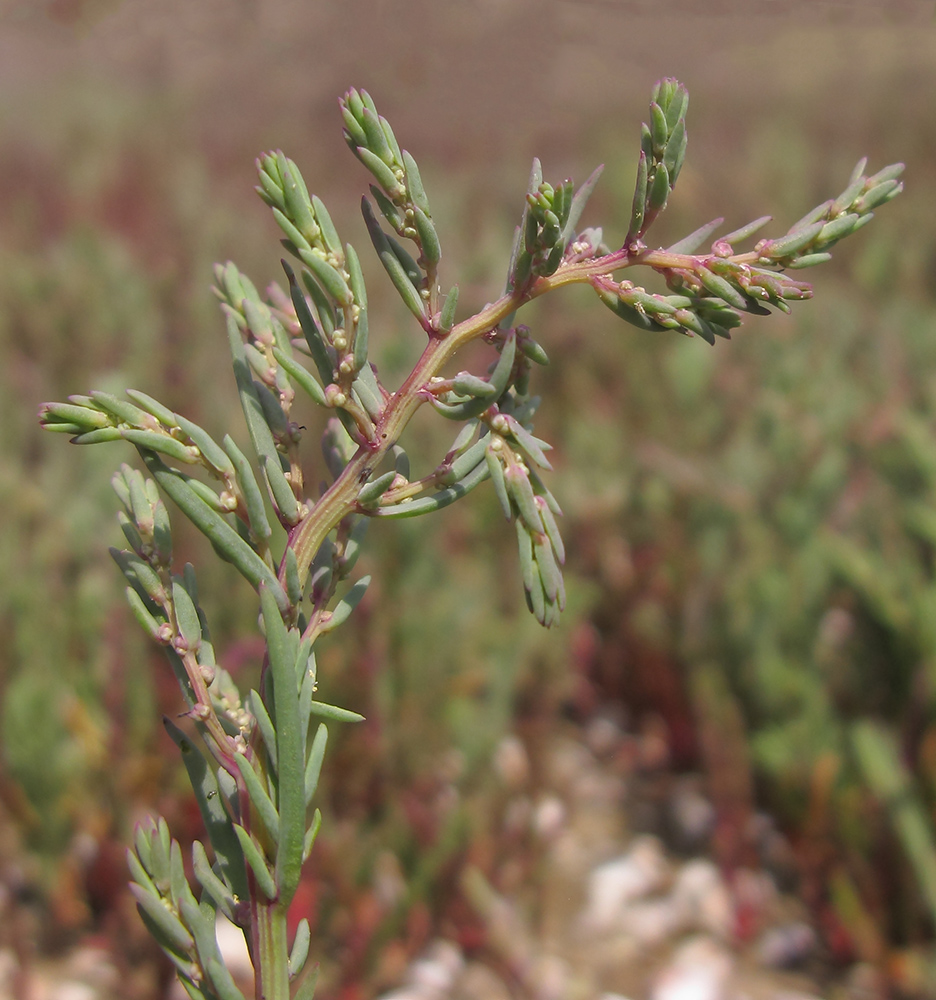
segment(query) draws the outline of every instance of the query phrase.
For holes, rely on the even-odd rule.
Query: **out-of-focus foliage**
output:
[[[42,135],[13,122],[0,158],[3,186],[0,234],[0,423],[4,430],[0,456],[0,493],[5,517],[0,539],[0,619],[6,640],[0,653],[0,676],[3,803],[17,819],[21,836],[45,870],[39,881],[61,887],[63,866],[80,868],[88,859],[87,843],[103,844],[144,800],[152,800],[174,770],[156,742],[158,719],[153,703],[172,713],[151,668],[152,652],[129,625],[113,569],[101,561],[102,544],[117,539],[107,482],[113,465],[105,456],[50,449],[35,431],[36,399],[91,381],[114,387],[158,380],[175,399],[192,396],[194,372],[205,366],[206,343],[190,334],[214,319],[207,286],[216,220],[224,217],[221,204],[195,218],[193,200],[204,177],[204,164],[194,158],[181,163],[137,126],[124,102],[78,93],[51,114],[46,107]],[[86,899],[63,904],[67,923],[86,919]],[[221,411],[225,399],[200,397],[200,410]],[[149,122],[167,124],[164,108],[152,107]],[[232,607],[225,622],[237,620]]]
[[[831,273],[816,273],[817,298],[786,324],[748,325],[731,346],[635,333],[562,300],[537,322],[553,361],[543,427],[557,446],[572,568],[567,637],[591,620],[599,638],[588,672],[595,692],[665,717],[679,763],[698,767],[706,707],[720,705],[748,738],[725,763],[705,758],[714,788],[727,768],[749,768],[759,793],[795,837],[807,895],[832,931],[861,953],[860,923],[870,915],[880,940],[906,945],[931,939],[933,915],[920,885],[929,885],[936,785],[934,552],[936,543],[936,312],[930,290],[934,236],[898,201]],[[153,698],[171,714],[154,661],[124,607],[114,567],[100,561],[101,539],[114,536],[108,452],[38,441],[34,405],[82,386],[156,388],[213,431],[228,426],[237,401],[195,392],[222,333],[208,290],[211,260],[235,257],[252,271],[255,223],[239,228],[244,206],[206,196],[206,153],[152,109],[145,135],[114,94],[97,120],[85,107],[79,131],[62,124],[0,167],[5,180],[0,243],[0,492],[5,518],[0,540],[0,587],[3,807],[55,875],[78,830],[102,838],[133,809],[172,788],[154,728]],[[338,702],[355,705],[373,721],[338,749],[329,793],[338,824],[324,854],[365,883],[390,851],[414,886],[403,908],[425,906],[429,883],[468,840],[467,807],[442,793],[473,793],[470,766],[485,759],[515,711],[517,685],[552,707],[572,691],[564,640],[541,635],[517,601],[509,527],[499,528],[495,499],[479,496],[476,504],[442,515],[416,559],[404,524],[375,526],[375,609],[353,644],[323,653],[321,668]],[[925,148],[856,149],[820,169],[821,132],[809,148],[770,147],[767,127],[749,141],[764,159],[754,160],[742,190],[772,189],[788,218],[845,179],[857,155],[907,159],[909,193],[934,186],[920,169]],[[220,598],[208,572],[201,581],[209,616],[232,669],[255,666],[237,631],[250,605],[246,589]],[[323,921],[346,933],[355,885],[318,883]],[[862,747],[889,747],[890,783],[863,765]],[[916,803],[924,833],[887,799],[895,786]],[[48,190],[29,180],[70,177],[50,212]],[[169,345],[161,371],[145,360],[152,342]],[[478,230],[509,230],[496,206]],[[620,213],[623,239],[631,191],[622,186]],[[743,831],[736,836],[729,860],[743,861]],[[457,564],[458,586],[437,584]]]
[[[855,252],[787,329],[750,327],[730,349],[710,351],[701,343],[643,341],[621,345],[571,312],[549,319],[569,330],[549,393],[603,400],[599,414],[572,427],[562,461],[576,467],[580,484],[573,508],[582,534],[571,546],[604,584],[595,618],[603,639],[592,669],[598,690],[665,716],[676,756],[705,762],[719,806],[726,815],[746,796],[732,822],[740,827],[752,815],[751,781],[797,841],[806,895],[844,953],[880,961],[882,943],[930,941],[936,913],[934,829],[934,669],[936,650],[936,310],[926,284],[934,237],[898,218],[883,223],[875,241]],[[704,734],[712,712],[742,718],[747,741],[732,749],[727,738],[714,754]],[[719,842],[727,864],[745,863],[751,838],[741,827]],[[782,201],[796,201],[793,175],[810,176],[810,154],[800,151],[804,169],[789,168]],[[609,535],[626,539],[625,549],[602,543]],[[704,676],[719,675],[716,695]],[[869,919],[878,937],[860,933]]]

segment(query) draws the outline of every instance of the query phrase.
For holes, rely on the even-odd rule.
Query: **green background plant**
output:
[[[534,322],[555,324],[552,372],[563,367],[570,404],[598,394],[603,401],[585,421],[568,421],[559,405],[538,418],[561,454],[569,549],[581,550],[569,588],[575,614],[607,636],[603,662],[627,662],[626,692],[637,709],[669,710],[638,682],[648,646],[663,646],[678,680],[700,656],[726,668],[733,697],[746,706],[752,755],[767,798],[796,827],[808,810],[823,753],[847,757],[834,725],[872,713],[899,733],[925,805],[931,792],[926,706],[920,613],[892,614],[844,556],[818,539],[854,475],[870,477],[845,536],[888,565],[873,579],[913,609],[928,588],[927,550],[906,529],[910,500],[927,498],[924,448],[910,446],[890,410],[911,409],[933,436],[929,381],[931,231],[922,222],[932,181],[926,155],[926,33],[894,23],[806,24],[792,41],[787,27],[752,11],[748,27],[715,21],[713,43],[731,68],[715,72],[677,43],[638,67],[599,47],[614,11],[593,11],[571,26],[559,4],[541,40],[561,52],[592,51],[594,79],[536,88],[517,68],[500,90],[488,79],[457,127],[443,132],[438,164],[420,162],[432,190],[464,192],[437,210],[476,239],[468,267],[479,304],[491,295],[492,267],[504,256],[517,185],[534,151],[562,175],[619,139],[624,178],[595,196],[621,202],[595,215],[625,217],[631,196],[626,121],[639,122],[647,79],[693,66],[693,166],[664,225],[675,235],[704,221],[704,206],[734,201],[737,225],[766,208],[755,196],[769,189],[773,214],[787,222],[842,181],[858,154],[909,161],[913,190],[822,274],[822,294],[782,333],[749,325],[729,350],[632,336],[624,349],[612,320],[564,306]],[[59,82],[8,93],[4,186],[4,347],[5,508],[3,613],[12,640],[3,653],[7,787],[29,786],[34,798],[3,797],[54,870],[78,827],[99,834],[121,813],[127,787],[152,800],[163,776],[148,708],[151,674],[118,666],[150,657],[123,613],[111,569],[94,557],[111,528],[107,456],[69,454],[38,441],[32,423],[36,400],[60,397],[78,385],[167,384],[170,404],[208,426],[223,426],[236,402],[220,378],[198,393],[205,341],[191,332],[218,328],[205,289],[212,259],[232,257],[255,276],[274,276],[252,234],[267,225],[250,200],[245,164],[265,144],[283,145],[298,160],[331,168],[330,153],[311,144],[334,125],[333,86],[313,97],[326,69],[307,66],[296,38],[289,88],[282,69],[255,74],[251,96],[222,88],[224,59],[188,60],[167,44],[164,69],[150,63],[118,94],[105,74],[129,72],[114,62],[89,76],[79,59],[63,67],[83,90]],[[339,748],[343,777],[361,789],[355,814],[392,827],[361,839],[360,867],[381,837],[417,858],[385,786],[392,768],[409,781],[429,771],[435,750],[459,743],[474,761],[495,743],[514,700],[497,665],[475,639],[490,593],[497,593],[518,682],[556,704],[569,694],[561,643],[515,627],[509,614],[523,610],[497,558],[468,562],[466,541],[494,532],[493,554],[513,546],[511,535],[498,536],[496,505],[447,513],[434,546],[458,558],[461,606],[437,611],[391,627],[377,610],[357,649],[324,656],[340,704],[358,703],[374,672],[384,705],[361,709],[381,720],[363,746]],[[431,150],[439,127],[418,75],[434,71],[438,105],[467,84],[445,55],[456,52],[468,64],[500,38],[519,39],[513,14],[457,49],[444,22],[431,22],[438,59],[394,92]],[[840,859],[860,882],[871,839],[896,859],[887,822],[850,765],[841,767],[825,815],[842,816]],[[900,944],[929,938],[908,869],[896,888],[867,902],[886,938]],[[433,577],[434,568],[402,561],[406,525],[387,529],[375,575],[405,590]],[[548,95],[504,125],[482,124],[480,113],[523,86]],[[235,642],[250,592],[245,588],[208,610],[215,630],[228,629]],[[105,19],[82,40],[47,38],[40,45],[117,53]],[[600,531],[627,540],[636,569],[633,583],[597,544]],[[815,649],[819,623],[848,623],[859,632],[843,650]],[[454,630],[458,662],[426,662],[413,652]],[[518,149],[485,173],[469,140],[494,129],[488,148]],[[791,608],[790,581],[803,566],[818,568],[808,603]],[[139,746],[113,785],[99,781],[116,746]],[[867,678],[890,692],[894,676],[922,714],[908,719],[903,694],[882,706]],[[335,174],[332,213],[352,218],[354,192]],[[398,25],[375,19],[371,49],[405,36],[406,17]],[[364,84],[382,95],[400,67],[389,57]],[[704,595],[703,633],[687,624],[687,594]],[[536,140],[541,119],[571,141],[567,151]],[[161,71],[178,82],[160,99],[145,96]],[[21,22],[3,28],[17,42],[46,26]],[[155,341],[172,346],[154,372],[147,348]],[[126,724],[114,724],[105,700],[117,691]],[[828,898],[828,871],[815,870],[816,894]],[[262,29],[280,45],[284,29],[275,21]],[[777,55],[798,51],[794,74]],[[331,25],[310,22],[306,43]],[[598,114],[589,98],[597,86],[604,95]],[[475,686],[454,683],[463,665]],[[415,135],[392,106],[395,127]],[[54,629],[43,613],[55,595]],[[411,723],[431,720],[417,739]],[[218,589],[202,571],[203,593]],[[766,637],[757,614],[771,616]]]

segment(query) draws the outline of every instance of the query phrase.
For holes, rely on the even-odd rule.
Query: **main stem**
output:
[[[290,994],[288,961],[287,908],[276,902],[258,904],[254,911],[253,937],[255,950],[257,1000],[289,1000]]]

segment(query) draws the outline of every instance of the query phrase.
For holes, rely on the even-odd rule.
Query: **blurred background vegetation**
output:
[[[8,0],[0,5],[0,774],[0,877],[8,904],[4,943],[52,950],[91,932],[111,936],[129,964],[144,953],[123,890],[122,845],[142,812],[159,808],[182,837],[196,835],[197,816],[158,717],[178,711],[172,681],[131,620],[104,546],[118,543],[109,473],[129,455],[114,448],[75,449],[37,431],[37,403],[90,389],[143,388],[218,434],[240,425],[219,314],[209,292],[212,262],[231,258],[260,284],[278,278],[277,230],[253,192],[252,159],[265,148],[283,147],[330,209],[346,239],[366,247],[356,204],[367,180],[342,143],[336,99],[348,86],[367,87],[421,166],[444,244],[446,276],[461,283],[461,305],[477,308],[498,293],[532,155],[553,180],[608,164],[588,217],[612,243],[626,229],[641,118],[654,80],[675,74],[691,91],[689,158],[670,209],[652,236],[663,245],[723,213],[730,229],[768,211],[782,228],[843,187],[854,161],[907,162],[907,192],[814,273],[817,296],[788,318],[750,319],[731,345],[643,335],[621,325],[584,293],[555,296],[526,318],[550,353],[537,432],[557,446],[552,488],[565,508],[570,607],[559,630],[544,634],[524,610],[512,535],[487,490],[431,520],[372,528],[373,593],[320,660],[330,699],[365,711],[369,722],[339,739],[326,772],[329,816],[304,889],[334,964],[324,979],[327,995],[366,996],[441,923],[456,921],[459,860],[479,857],[494,797],[488,761],[505,733],[611,714],[633,732],[663,733],[669,772],[702,771],[719,816],[711,848],[726,869],[755,863],[750,819],[761,808],[776,816],[794,849],[799,884],[833,961],[871,960],[893,973],[930,953],[936,924],[936,154],[936,30],[931,2],[709,2],[590,0],[349,1],[316,5],[287,1]],[[203,601],[227,666],[247,681],[257,662],[254,601],[179,524],[178,553],[198,563]],[[371,299],[387,318],[373,336],[380,371],[405,371],[420,343],[364,252]],[[390,918],[375,918],[374,873],[402,874],[408,887]],[[431,425],[413,431],[431,461],[439,447]],[[127,997],[149,995],[127,978]]]

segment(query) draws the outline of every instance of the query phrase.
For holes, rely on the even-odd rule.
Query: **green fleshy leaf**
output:
[[[190,595],[180,581],[176,579],[172,585],[173,608],[179,632],[184,640],[189,650],[197,651],[201,641],[201,625],[195,605]]]
[[[194,946],[194,940],[180,920],[169,910],[160,898],[154,896],[136,883],[130,883],[130,890],[140,908],[149,919],[151,928],[155,927],[154,935],[159,943],[165,948],[183,956],[190,954]]]
[[[109,414],[118,421],[139,427],[152,423],[147,413],[133,404],[105,392],[95,390],[90,393],[91,400],[102,410]]]
[[[367,229],[380,261],[408,309],[421,321],[426,321],[425,304],[418,290],[414,285],[406,269],[400,260],[400,254],[389,238],[381,229],[368,200],[364,198],[361,205]]]
[[[277,786],[277,829],[276,880],[280,902],[286,906],[295,892],[300,876],[305,815],[304,782],[304,765],[300,730],[296,678],[296,650],[290,641],[290,635],[272,594],[263,586],[260,591],[261,607],[268,652],[268,660],[273,681],[273,699],[276,730]]]
[[[248,898],[248,889],[243,854],[233,830],[231,821],[225,809],[217,779],[204,755],[174,723],[164,718],[163,723],[168,734],[178,746],[210,840],[220,874],[235,896],[242,900]]]
[[[212,870],[204,847],[199,840],[195,840],[192,845],[193,871],[197,880],[202,887],[211,897],[215,905],[231,923],[235,922],[235,911],[236,901],[231,890]]]
[[[316,792],[327,743],[327,728],[324,723],[320,723],[316,731],[306,764],[304,778],[305,805],[309,806]]]
[[[439,510],[462,498],[486,479],[489,473],[486,462],[481,461],[471,472],[462,479],[430,496],[404,501],[400,503],[377,508],[369,516],[392,519],[414,517]]]
[[[328,295],[332,297],[342,308],[352,305],[353,296],[343,275],[333,266],[324,259],[317,250],[307,251],[300,249],[298,256],[306,265]]]
[[[317,983],[319,968],[317,964],[313,967],[310,967],[307,962],[304,971],[309,970],[307,974],[301,976],[301,980],[293,996],[292,1000],[314,1000],[314,996]]]
[[[233,757],[243,780],[247,793],[271,839],[276,843],[279,837],[279,818],[275,806],[265,788],[251,761],[243,753],[238,753]]]
[[[369,189],[376,202],[381,213],[396,233],[401,233],[406,224],[406,219],[401,209],[397,206],[386,196],[382,190],[375,185],[371,184]]]
[[[288,598],[272,570],[220,515],[209,507],[191,488],[180,473],[164,465],[155,453],[144,449],[140,452],[144,462],[157,483],[179,508],[208,539],[221,558],[235,566],[248,581],[257,589],[263,581],[276,596],[277,604],[285,611],[289,606]]]
[[[305,367],[275,346],[272,352],[277,361],[289,377],[293,379],[306,394],[318,405],[327,406],[323,388],[315,378]]]
[[[303,862],[307,859],[311,851],[321,826],[321,813],[319,809],[315,809],[313,816],[313,821],[309,828],[306,832],[303,845]]]
[[[696,275],[706,290],[737,309],[745,310],[749,307],[746,297],[724,278],[716,274],[707,267],[701,267],[696,271]]]
[[[414,214],[414,221],[421,247],[423,260],[430,265],[437,265],[442,257],[440,241],[432,220],[420,207],[416,206]]]
[[[727,234],[720,239],[729,244],[741,243],[746,240],[759,231],[768,223],[773,220],[771,216],[763,216]]]
[[[440,313],[438,328],[440,332],[444,333],[450,331],[454,325],[459,291],[459,285],[454,285],[446,297]]]
[[[485,459],[497,498],[505,517],[509,521],[512,516],[512,507],[508,496],[502,463],[491,447],[485,447]]]
[[[661,163],[656,166],[655,173],[649,187],[648,200],[648,214],[653,218],[665,208],[671,187],[669,173],[665,165]]]
[[[161,614],[160,619],[156,618],[150,605],[147,604],[133,587],[127,587],[125,592],[135,618],[151,639],[161,644],[163,640],[160,631],[166,620]]]
[[[640,236],[642,232],[647,200],[649,170],[648,159],[645,153],[641,151],[638,163],[635,191],[632,203],[631,219],[626,243],[629,243]]]
[[[264,541],[270,538],[272,531],[267,516],[262,494],[249,462],[228,434],[223,441],[223,447],[231,459],[234,466],[237,480],[245,505],[250,528],[255,537]]]
[[[258,458],[265,456],[278,462],[279,456],[257,387],[252,377],[239,331],[229,323],[228,327],[229,343],[231,349],[235,379],[251,442]]]
[[[365,717],[357,712],[324,703],[317,701],[311,701],[311,714],[314,716],[327,719],[338,722],[357,722],[364,721]]]
[[[311,199],[316,218],[321,229],[322,238],[328,251],[337,262],[343,262],[343,256],[342,243],[327,208],[318,196],[313,195]]]
[[[167,596],[166,589],[160,576],[149,563],[135,554],[125,550],[119,550],[112,547],[108,551],[133,588],[144,600],[148,599],[160,607],[166,602]]]
[[[769,242],[761,251],[761,257],[767,256],[776,260],[791,256],[808,246],[819,235],[826,223],[820,219],[801,228],[796,229],[785,236]]]
[[[665,113],[659,104],[654,101],[650,103],[650,128],[653,150],[655,157],[661,158],[667,145],[667,140],[670,132]]]
[[[290,526],[297,524],[300,518],[300,507],[291,486],[284,473],[278,456],[273,458],[263,455],[261,459],[261,465],[269,487],[276,508],[283,521]]]
[[[374,506],[378,503],[380,496],[389,489],[397,475],[394,469],[365,484],[359,491],[356,498],[358,504],[365,508]]]
[[[685,160],[685,155],[687,147],[688,135],[684,118],[680,118],[673,129],[663,156],[663,164],[668,172],[670,188],[674,187]]]
[[[375,109],[365,106],[358,120],[362,127],[367,138],[367,149],[382,160],[387,166],[392,166],[394,162],[394,155]]]
[[[344,623],[364,596],[372,578],[368,575],[356,581],[345,596],[335,607],[332,611],[326,625],[322,629],[322,633],[331,631]]]
[[[832,259],[832,254],[828,252],[820,252],[808,254],[798,257],[786,266],[790,269],[800,269],[827,262]]]
[[[403,150],[402,155],[406,178],[406,185],[414,206],[424,212],[426,216],[430,216],[429,202],[423,186],[419,170],[415,160],[407,151]]]
[[[206,963],[206,970],[219,1000],[245,1000],[244,995],[236,985],[228,969],[219,958],[211,957]]]
[[[335,367],[326,338],[335,327],[335,318],[330,306],[320,288],[310,274],[307,284],[311,294],[313,289],[319,294],[316,304],[320,317],[328,317],[328,329],[322,330],[313,316],[306,299],[296,280],[295,273],[284,259],[281,263],[287,276],[291,300],[311,355],[323,384],[330,384],[333,380]]]
[[[256,690],[252,689],[249,693],[247,701],[248,707],[254,717],[263,740],[263,745],[268,755],[272,771],[276,774],[277,764],[276,733],[271,719],[262,698]]]
[[[297,926],[293,943],[291,948],[288,962],[289,966],[289,976],[291,980],[300,974],[308,957],[311,937],[310,925],[306,918],[302,918]]]
[[[397,177],[393,169],[380,157],[365,147],[361,147],[356,150],[357,156],[374,177],[392,202],[401,201],[405,196],[405,188],[403,184]]]
[[[144,410],[156,418],[160,423],[169,428],[175,426],[176,416],[170,409],[146,394],[137,390],[127,389],[124,393]]]
[[[527,471],[524,467],[517,465],[510,465],[505,472],[505,477],[508,493],[529,531],[540,534],[544,533],[544,527],[536,505],[532,488]]]

